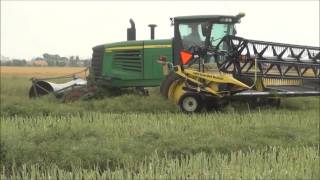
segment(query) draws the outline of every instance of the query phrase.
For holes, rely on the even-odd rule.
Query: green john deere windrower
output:
[[[109,88],[130,88],[134,87],[144,91],[146,87],[160,86],[161,94],[175,102],[185,112],[199,112],[205,107],[209,108],[219,106],[232,99],[251,99],[279,104],[279,97],[314,96],[320,95],[320,48],[316,47],[286,44],[246,39],[236,36],[235,24],[239,23],[244,14],[241,13],[235,16],[215,15],[172,17],[171,22],[174,28],[174,35],[173,39],[154,40],[154,24],[149,25],[151,29],[151,40],[136,41],[136,31],[134,22],[130,19],[131,27],[127,29],[127,41],[100,45],[93,48],[92,61],[87,83],[76,82],[56,88],[46,88],[41,80],[33,79],[33,85],[30,91],[30,96],[34,97],[51,92],[64,95],[74,86],[86,87],[84,94],[90,92],[87,87]]]

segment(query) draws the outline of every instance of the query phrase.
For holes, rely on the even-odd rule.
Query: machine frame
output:
[[[320,96],[320,48],[316,47],[295,45],[252,40],[237,37],[232,34],[224,36],[219,43],[215,46],[208,42],[206,37],[204,46],[194,46],[187,49],[183,47],[179,27],[180,23],[204,22],[208,24],[220,23],[233,24],[238,23],[245,14],[240,14],[236,16],[193,16],[179,17],[174,19],[174,26],[175,32],[174,43],[174,55],[175,59],[172,73],[169,73],[161,85],[161,92],[164,97],[168,98],[178,105],[182,111],[189,113],[202,111],[203,107],[218,107],[221,102],[236,99],[249,99],[251,100],[269,102],[274,105],[279,105],[280,101],[279,97],[314,96]],[[205,62],[208,57],[214,57],[218,68],[218,72],[205,72]],[[167,72],[167,67],[168,63],[162,61],[164,72]],[[190,67],[198,62],[198,68],[192,69]],[[190,53],[186,57],[182,53]],[[229,19],[226,23],[222,20]]]

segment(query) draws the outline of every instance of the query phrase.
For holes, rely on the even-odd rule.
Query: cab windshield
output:
[[[216,46],[224,36],[229,35],[234,35],[234,26],[229,24],[213,24],[211,29],[210,38],[210,42],[212,46]]]
[[[194,22],[190,23],[183,23],[179,24],[179,31],[182,42],[183,49],[188,49],[193,46],[205,46],[206,39],[208,38],[209,41],[211,46],[216,46],[225,35],[233,35],[234,33],[234,24],[209,24],[206,22]],[[210,28],[209,33],[210,34],[206,34],[205,27]]]
[[[178,25],[182,44],[182,48],[185,50],[191,50],[191,47],[198,46],[205,47],[206,41],[210,47],[216,47],[223,37],[227,35],[235,35],[235,27],[234,29],[235,24],[210,24],[207,22],[194,22],[190,23],[182,23]],[[204,57],[203,61],[206,68],[202,71],[219,71],[216,62],[223,61],[223,57],[206,56],[208,57]],[[199,64],[193,61],[186,66],[198,69]],[[220,50],[225,50],[226,46],[222,45],[218,45]],[[207,31],[204,29],[208,29]]]

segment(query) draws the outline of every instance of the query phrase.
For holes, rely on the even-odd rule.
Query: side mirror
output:
[[[245,13],[238,13],[240,14],[236,15],[237,22],[240,23],[241,20],[239,20],[245,16]]]
[[[236,14],[237,19],[240,19],[244,17],[245,15],[245,13],[241,12],[237,15]]]

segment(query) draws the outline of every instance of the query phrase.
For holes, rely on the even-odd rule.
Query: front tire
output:
[[[180,99],[179,100],[179,106],[181,110],[182,111],[186,113],[196,113],[201,111],[202,110],[204,105],[203,104],[202,97],[201,99],[200,95],[193,93],[187,93],[183,95],[182,95]]]

